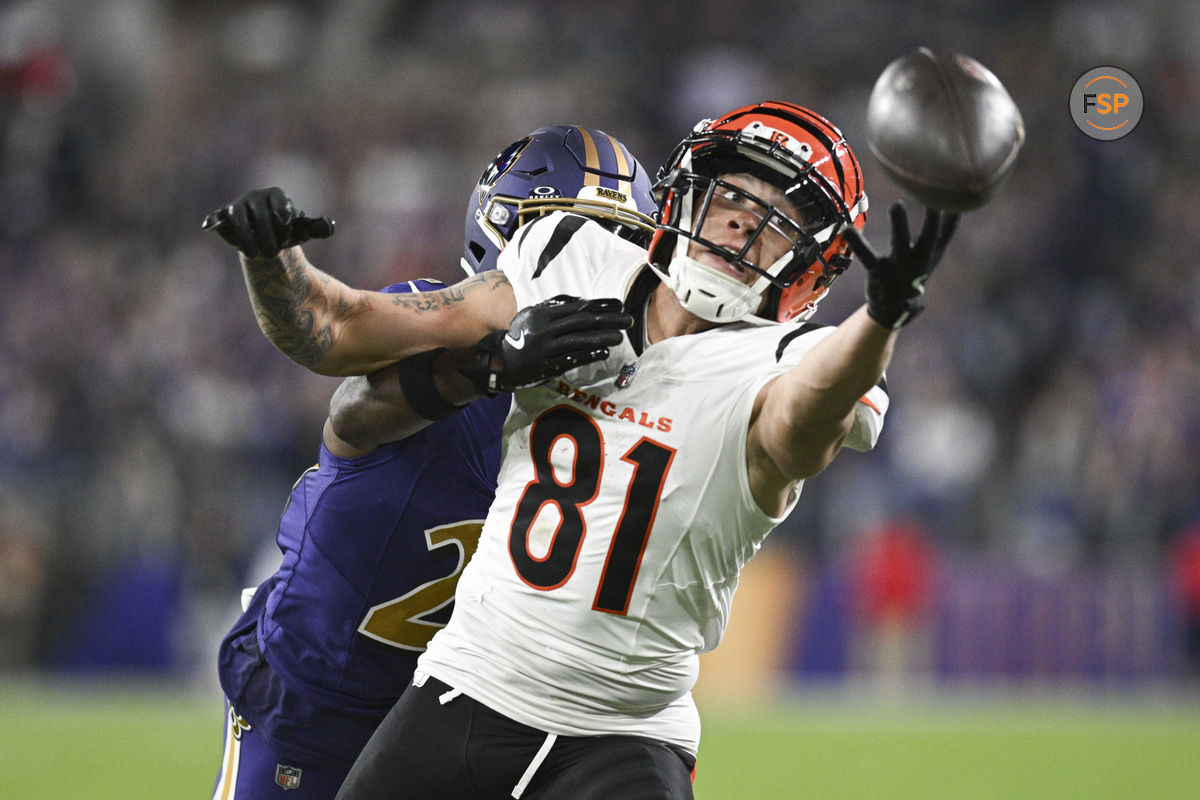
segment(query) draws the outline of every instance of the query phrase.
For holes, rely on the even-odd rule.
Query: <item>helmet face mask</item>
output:
[[[783,289],[787,285],[778,275],[795,255],[810,251],[815,240],[808,231],[814,224],[803,224],[805,216],[796,209],[789,207],[781,208],[755,195],[745,188],[723,177],[709,177],[691,173],[677,173],[677,190],[691,194],[694,209],[689,220],[663,220],[664,227],[717,254],[739,268],[757,273],[769,282]],[[752,220],[753,227],[742,247],[736,250],[716,243],[705,237],[702,228],[711,211],[744,214]],[[782,250],[784,254],[769,264],[760,264],[752,259],[752,249],[761,239],[763,252],[776,252]]]
[[[840,232],[849,224],[861,229],[865,221],[867,203],[858,163],[838,129],[817,114],[792,104],[773,102],[740,108],[716,120],[704,120],[674,150],[655,187],[661,193],[659,226],[650,247],[652,265],[659,269],[689,311],[713,322],[732,321],[756,313],[773,321],[809,317],[831,283],[849,264],[848,246]],[[700,235],[709,211],[724,202],[737,203],[759,222],[740,252],[720,246]],[[705,277],[702,286],[689,285],[704,270],[712,270],[687,256],[691,244],[710,250],[725,260],[759,276],[749,287],[760,302],[750,303],[743,289]],[[788,202],[772,205],[725,179],[736,174],[746,174],[778,189]],[[759,238],[787,242],[787,252],[769,264],[758,264],[745,257]],[[723,297],[720,287],[727,286],[732,295]],[[682,259],[694,262],[685,268]],[[687,276],[669,274],[687,271]]]
[[[590,217],[618,235],[645,246],[654,230],[655,203],[648,174],[626,147],[613,137],[595,129],[564,125],[541,128],[509,145],[482,171],[466,213],[463,267],[469,275],[496,268],[496,257],[520,227],[541,215],[563,210]]]

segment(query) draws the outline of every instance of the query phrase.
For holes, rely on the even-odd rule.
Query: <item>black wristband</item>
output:
[[[432,421],[438,421],[448,417],[463,407],[451,404],[441,394],[436,385],[434,377],[436,358],[447,349],[445,347],[422,352],[404,359],[397,364],[399,385],[405,399],[414,412],[423,418]]]

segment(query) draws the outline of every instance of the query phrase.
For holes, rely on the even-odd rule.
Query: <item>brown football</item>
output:
[[[989,202],[1011,173],[1025,136],[1022,115],[1004,86],[993,73],[973,58],[958,53],[938,52],[923,47],[888,64],[877,80],[869,99],[867,113],[867,142],[884,171],[907,193],[927,207],[958,213],[974,209]]]

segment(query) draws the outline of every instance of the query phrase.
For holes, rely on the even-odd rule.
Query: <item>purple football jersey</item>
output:
[[[501,425],[509,407],[509,395],[480,401],[406,439],[352,459],[333,457],[322,444],[318,463],[296,483],[281,520],[277,540],[284,555],[280,567],[256,592],[253,602],[222,643],[219,656],[221,685],[234,707],[269,737],[309,739],[317,752],[345,749],[352,759],[360,747],[333,737],[328,726],[303,724],[288,702],[280,706],[279,691],[296,693],[299,705],[311,703],[340,717],[371,716],[366,737],[406,687],[424,644],[448,617],[457,576],[473,550],[495,490]],[[256,673],[259,652],[275,674],[270,681]]]
[[[459,573],[473,552],[495,491],[500,455],[500,432],[512,398],[507,394],[479,401],[409,437],[355,458],[338,458],[321,445],[317,465],[305,472],[293,488],[278,527],[277,542],[284,556],[278,570],[257,589],[249,606],[222,641],[218,656],[219,680],[227,698],[260,734],[291,751],[351,762],[409,682],[418,656],[430,638],[448,619]],[[388,290],[436,288],[408,284]]]

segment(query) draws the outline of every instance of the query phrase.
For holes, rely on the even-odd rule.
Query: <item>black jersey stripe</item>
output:
[[[585,217],[574,214],[567,214],[562,216],[550,238],[537,260],[537,266],[531,277],[536,279],[553,259],[557,257],[577,231],[588,221]]]
[[[525,239],[534,225],[547,218],[544,216],[540,216],[521,226],[517,229],[509,245],[515,246],[519,253]]]
[[[810,332],[827,326],[818,323],[810,322],[804,322],[797,328],[789,332],[781,338],[775,355],[777,363],[781,360],[783,354],[789,344],[798,337]]]

